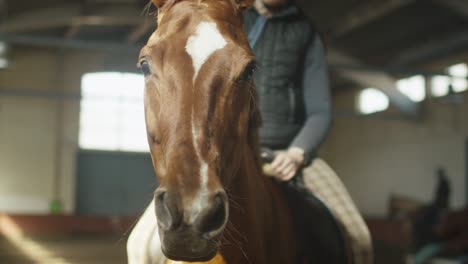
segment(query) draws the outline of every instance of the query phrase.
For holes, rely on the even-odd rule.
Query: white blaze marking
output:
[[[202,186],[206,186],[207,185],[208,177],[208,164],[206,162],[202,162],[201,167],[200,165],[200,169],[201,181],[202,179],[201,184]]]
[[[189,37],[187,41],[186,48],[187,53],[191,56],[193,62],[193,66],[195,71],[194,75],[193,80],[195,80],[202,66],[213,53],[225,47],[227,43],[219,31],[215,22],[201,22],[197,27],[195,34]]]
[[[198,140],[199,134],[195,126],[194,120],[193,109],[192,110],[192,118],[191,122],[192,132],[192,138],[195,151],[200,162],[200,169],[201,187],[202,191],[206,191],[206,186],[208,182],[208,165],[206,161],[202,158],[200,150],[198,143]]]
[[[193,113],[192,109],[192,118],[191,122],[193,142],[196,154],[200,163],[200,172],[199,170],[200,178],[200,188],[196,196],[193,200],[188,213],[185,215],[189,218],[186,219],[187,223],[193,223],[196,219],[203,209],[207,202],[208,194],[207,196],[208,172],[208,165],[206,161],[204,161],[201,155],[198,143],[198,137],[199,135],[195,126]]]
[[[215,22],[201,22],[197,27],[195,33],[188,38],[185,49],[192,59],[194,70],[193,82],[195,81],[201,68],[212,54],[225,47],[228,44],[219,31]],[[190,208],[188,216],[188,223],[192,223],[203,209],[207,202],[208,196],[207,188],[208,180],[208,170],[209,170],[207,162],[202,158],[198,142],[199,134],[194,121],[194,112],[192,108],[191,124],[192,128],[193,144],[200,163],[200,189],[197,195],[192,202],[192,206]]]
[[[192,106],[191,124],[192,132],[192,136],[193,144],[198,158],[202,163],[202,159],[199,146],[198,144],[198,140],[199,134],[195,126],[194,119],[194,111]]]

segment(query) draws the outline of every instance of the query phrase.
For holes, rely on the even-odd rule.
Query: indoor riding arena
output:
[[[47,264],[190,263],[185,261],[236,264],[354,263],[359,264],[468,264],[468,0],[27,0],[0,0],[0,264],[41,263]],[[329,251],[328,240],[306,229],[324,230],[331,225],[346,261],[311,261],[315,252]],[[268,136],[288,134],[289,128],[295,130],[288,142],[265,143]],[[203,233],[203,238],[217,247],[194,253],[199,244],[193,237]],[[245,261],[233,257],[223,239],[233,239]],[[324,219],[311,217],[295,221],[310,213],[312,204],[321,206]],[[366,258],[356,257],[362,236],[368,238]],[[273,255],[291,246],[291,257],[289,262]],[[248,248],[258,244],[257,251],[267,249],[263,262]],[[303,242],[288,242],[280,236],[295,238],[308,236]],[[258,206],[272,197],[283,200],[267,206]],[[180,238],[171,231],[184,232],[198,229]],[[313,178],[322,172],[326,186]],[[258,235],[251,238],[243,228]],[[158,253],[164,261],[154,260]]]

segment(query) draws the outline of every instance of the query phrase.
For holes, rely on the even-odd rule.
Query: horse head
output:
[[[241,12],[249,6],[253,0],[151,0],[158,9],[158,27],[141,51],[139,65],[145,75],[145,111],[147,134],[154,168],[160,184],[155,193],[155,204],[162,250],[167,257],[174,260],[193,261],[205,261],[214,257],[218,250],[220,238],[229,219],[229,200],[227,192],[229,185],[235,180],[236,170],[241,164],[243,149],[252,145],[250,141],[255,140],[259,119],[258,111],[255,105],[255,92],[251,78],[254,66],[254,57],[243,30]]]

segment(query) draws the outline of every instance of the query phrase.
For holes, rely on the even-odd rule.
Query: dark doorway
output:
[[[152,195],[156,187],[156,181],[149,153],[135,153],[113,152],[91,151],[80,151],[78,155],[77,170],[77,213],[87,215],[100,215],[113,216],[136,215],[140,214],[152,199]]]

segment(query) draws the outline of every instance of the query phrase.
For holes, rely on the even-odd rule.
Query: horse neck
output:
[[[244,148],[240,169],[235,176],[234,184],[229,191],[231,195],[230,219],[230,223],[239,234],[238,238],[244,246],[244,255],[248,255],[249,263],[290,263],[294,257],[295,249],[292,222],[283,196],[278,189],[274,187],[272,180],[262,174],[258,148],[250,146]],[[242,261],[238,263],[246,263]]]

